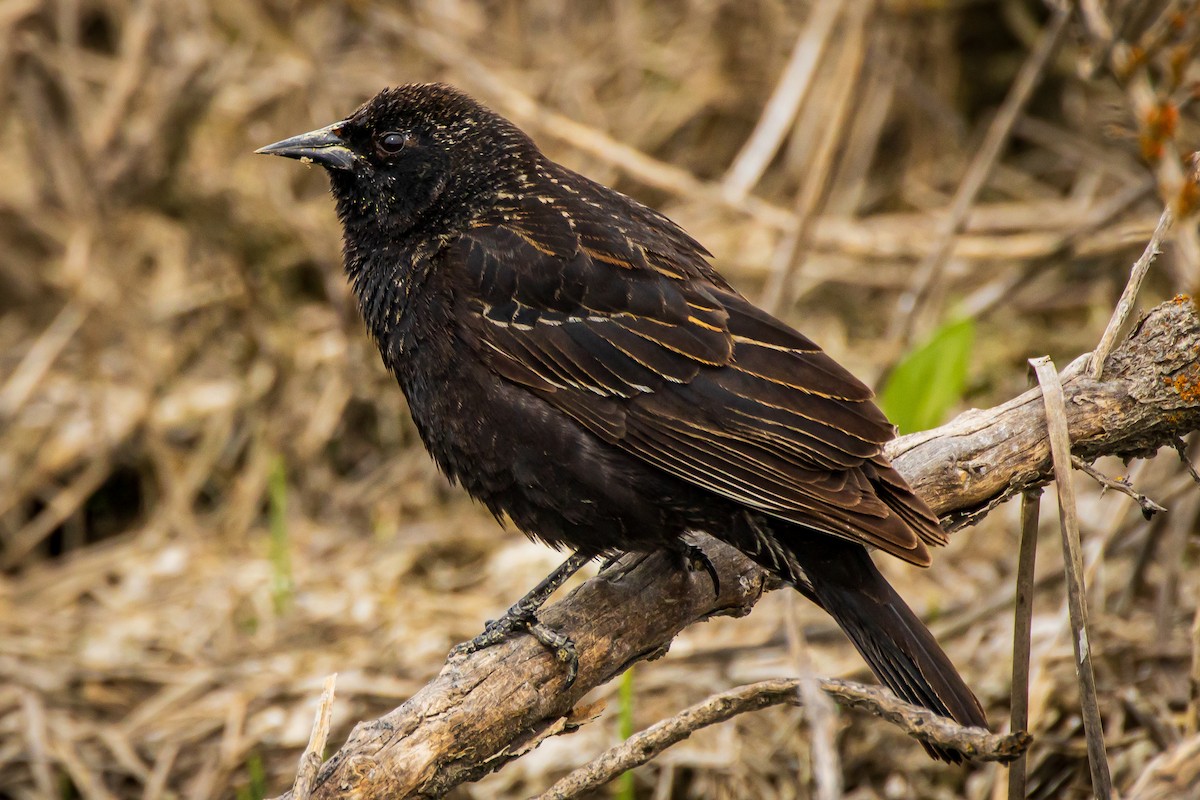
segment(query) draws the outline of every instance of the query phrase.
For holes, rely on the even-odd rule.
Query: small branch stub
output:
[[[325,680],[308,745],[301,757],[298,772],[292,791],[292,800],[309,800],[322,763],[330,729],[337,674],[333,673]]]

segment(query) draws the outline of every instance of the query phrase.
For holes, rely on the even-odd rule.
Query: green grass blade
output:
[[[619,734],[623,742],[634,734],[633,712],[634,700],[634,668],[630,668],[622,676],[619,688]],[[635,792],[634,775],[632,771],[627,771],[618,778],[615,797],[619,800],[634,800]]]
[[[266,796],[267,784],[265,768],[261,756],[253,752],[247,759],[246,765],[248,778],[247,785],[237,790],[237,800],[263,800]]]
[[[286,469],[282,457],[275,457],[272,462],[268,483],[269,511],[269,533],[270,537],[269,556],[272,569],[271,574],[271,596],[276,613],[281,614],[285,612],[291,603],[294,591],[294,583],[291,563],[290,544],[286,521],[286,510],[287,492]]]

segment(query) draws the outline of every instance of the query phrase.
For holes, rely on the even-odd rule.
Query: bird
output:
[[[344,119],[256,150],[324,167],[342,226],[344,270],[370,335],[406,397],[418,434],[440,470],[500,519],[507,518],[532,539],[572,552],[564,565],[462,649],[490,646],[524,629],[570,663],[569,683],[577,666],[570,638],[539,623],[535,611],[563,579],[593,558],[668,550],[690,565],[712,566],[684,534],[700,531],[728,543],[815,603],[837,622],[879,680],[903,699],[968,726],[988,726],[982,706],[927,628],[881,574],[869,551],[877,550],[921,568],[931,564],[929,548],[948,541],[937,517],[884,456],[883,445],[897,434],[866,386],[801,332],[749,301],[717,272],[707,249],[665,215],[553,161],[517,126],[451,85],[422,83],[385,88]],[[926,744],[933,757],[958,763],[959,752]]]

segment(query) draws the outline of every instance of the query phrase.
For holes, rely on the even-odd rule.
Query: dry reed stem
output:
[[[1036,373],[1045,404],[1046,421],[1053,463],[1064,554],[1065,574],[1076,671],[1078,676],[1083,721],[1094,793],[1101,800],[1112,798],[1112,783],[1104,741],[1104,731],[1097,698],[1091,646],[1076,502],[1071,469],[1071,445],[1064,395],[1059,375],[1049,356],[1029,360]]]
[[[1024,731],[1029,729],[1029,681],[1031,633],[1034,597],[1034,580],[1039,520],[1041,488],[1023,492],[1021,502],[1021,524],[1015,590],[1012,671],[1012,682],[1010,694],[1010,731]],[[1026,785],[1026,753],[1021,753],[1008,767],[1008,800],[1024,800],[1027,796]]]

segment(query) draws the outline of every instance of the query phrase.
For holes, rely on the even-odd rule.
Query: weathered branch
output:
[[[1132,457],[1151,455],[1179,435],[1200,428],[1200,338],[1196,306],[1191,298],[1180,296],[1153,309],[1106,361],[1103,380],[1096,382],[1087,373],[1091,354],[1082,355],[1061,372],[1073,453],[1087,463],[1105,455]],[[1036,388],[992,409],[968,411],[940,428],[898,438],[887,450],[897,468],[953,531],[974,522],[979,516],[1027,487],[1045,484],[1052,475],[1041,390]]]
[[[769,584],[767,576],[730,547],[706,538],[702,544],[720,575],[721,595],[714,597],[709,577],[673,568],[666,557],[654,555],[606,572],[543,611],[544,622],[569,635],[577,644],[580,666],[577,682],[567,689],[561,665],[529,636],[450,661],[434,679],[400,707],[379,720],[358,724],[343,747],[322,767],[311,797],[437,797],[461,782],[476,779],[536,746],[546,737],[572,730],[588,720],[589,711],[574,708],[582,696],[638,660],[660,655],[679,630],[716,614],[746,614]],[[1186,432],[1200,429],[1200,320],[1190,299],[1179,298],[1153,309],[1106,361],[1101,382],[1091,379],[1084,355],[1061,373],[1073,453],[1088,462],[1101,455],[1146,456]],[[900,438],[888,449],[897,467],[939,514],[960,528],[1006,498],[1050,479],[1051,467],[1041,392],[1035,389],[991,410],[967,412],[942,428]]]

